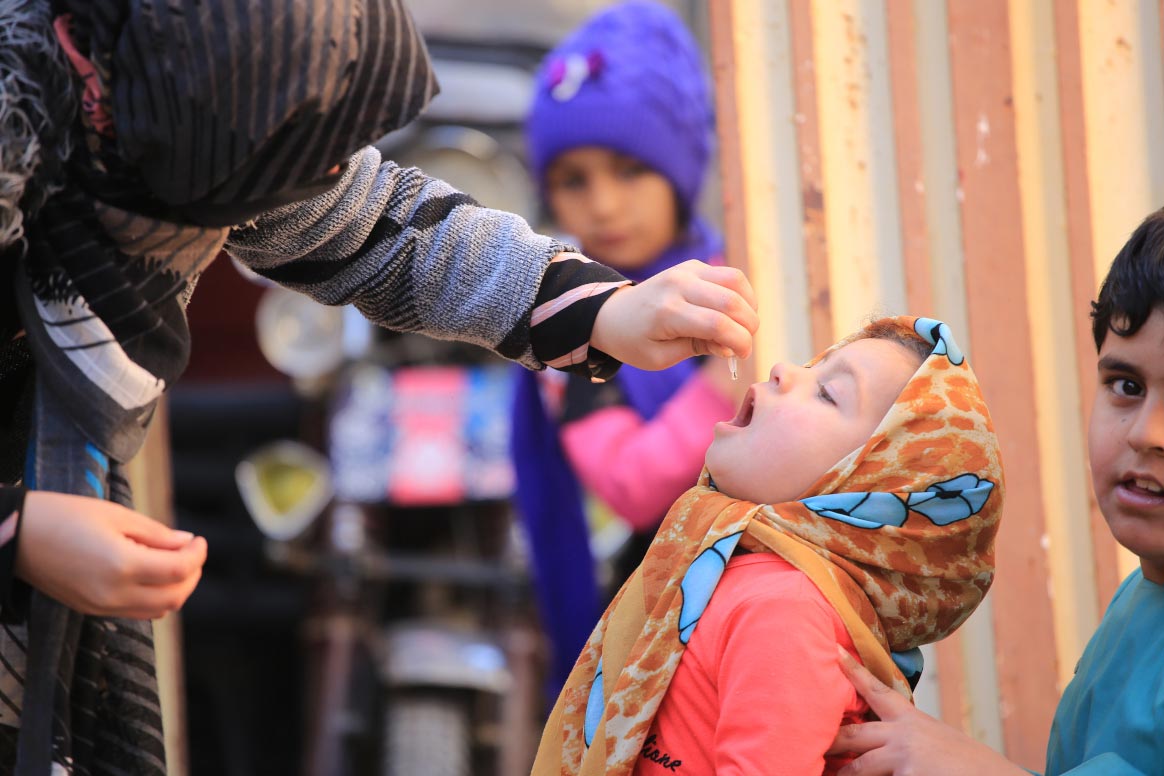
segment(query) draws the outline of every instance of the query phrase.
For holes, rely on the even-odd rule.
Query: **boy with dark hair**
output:
[[[1093,333],[1098,352],[1098,385],[1089,428],[1089,461],[1097,500],[1115,540],[1139,557],[1141,567],[1121,584],[1077,666],[1075,677],[1065,690],[1056,712],[1047,749],[1046,774],[1133,776],[1159,773],[1164,759],[1164,741],[1159,732],[1164,716],[1164,525],[1164,209],[1147,216],[1116,257],[1093,306]],[[842,728],[832,751],[864,753],[841,774],[869,776],[892,774],[1019,774],[1025,772],[989,748],[917,710],[843,655],[845,670],[882,722]]]

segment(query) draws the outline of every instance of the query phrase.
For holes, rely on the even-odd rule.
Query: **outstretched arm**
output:
[[[355,304],[370,320],[390,328],[480,344],[534,369],[551,364],[594,377],[610,376],[620,359],[647,368],[661,368],[698,352],[749,354],[757,322],[751,288],[738,270],[684,264],[630,289],[614,271],[569,252],[569,246],[533,232],[519,216],[478,206],[470,197],[419,171],[382,160],[376,150],[368,147],[353,155],[338,185],[317,197],[267,212],[248,225],[233,230],[225,248],[257,273],[328,304]],[[569,326],[551,324],[568,320]]]

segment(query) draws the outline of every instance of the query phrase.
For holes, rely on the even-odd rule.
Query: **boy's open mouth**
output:
[[[755,400],[755,389],[753,385],[747,392],[742,402],[736,417],[730,423],[730,425],[741,427],[746,427],[752,419]]]
[[[1160,495],[1164,494],[1164,486],[1152,479],[1141,477],[1130,477],[1122,483],[1124,486],[1134,490],[1155,495]]]
[[[1164,503],[1164,486],[1154,478],[1140,473],[1130,473],[1119,482],[1118,489],[1122,491],[1124,500],[1134,504],[1144,506]]]

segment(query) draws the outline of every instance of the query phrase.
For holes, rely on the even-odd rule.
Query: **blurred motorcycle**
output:
[[[304,776],[517,774],[527,772],[535,744],[537,635],[528,618],[528,586],[508,504],[514,478],[507,457],[508,368],[483,350],[406,335],[377,334],[362,318],[272,286],[263,295],[257,314],[260,347],[269,361],[325,406],[326,456],[298,441],[284,440],[260,448],[238,464],[235,477],[248,512],[265,537],[269,561],[314,579],[315,601],[305,631],[310,658]]]

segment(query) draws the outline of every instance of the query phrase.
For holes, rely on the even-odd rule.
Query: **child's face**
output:
[[[918,359],[903,346],[892,341],[872,338],[856,340],[809,368],[778,363],[772,368],[769,381],[751,386],[734,421],[716,424],[715,438],[707,454],[706,464],[719,490],[729,496],[758,503],[781,503],[799,498],[837,462],[867,441],[919,366]]]
[[[1093,482],[1099,505],[1115,539],[1140,558],[1144,576],[1155,583],[1164,584],[1164,310],[1158,307],[1134,335],[1126,338],[1108,331],[1099,354],[1098,372],[1099,386],[1094,402],[1089,431],[1089,456]]]
[[[678,231],[678,216],[676,199],[670,183],[664,176],[635,159],[601,147],[584,147],[570,150],[557,157],[546,171],[546,195],[553,217],[561,229],[580,241],[582,251],[590,257],[619,270],[633,270],[648,265],[675,241]]]

